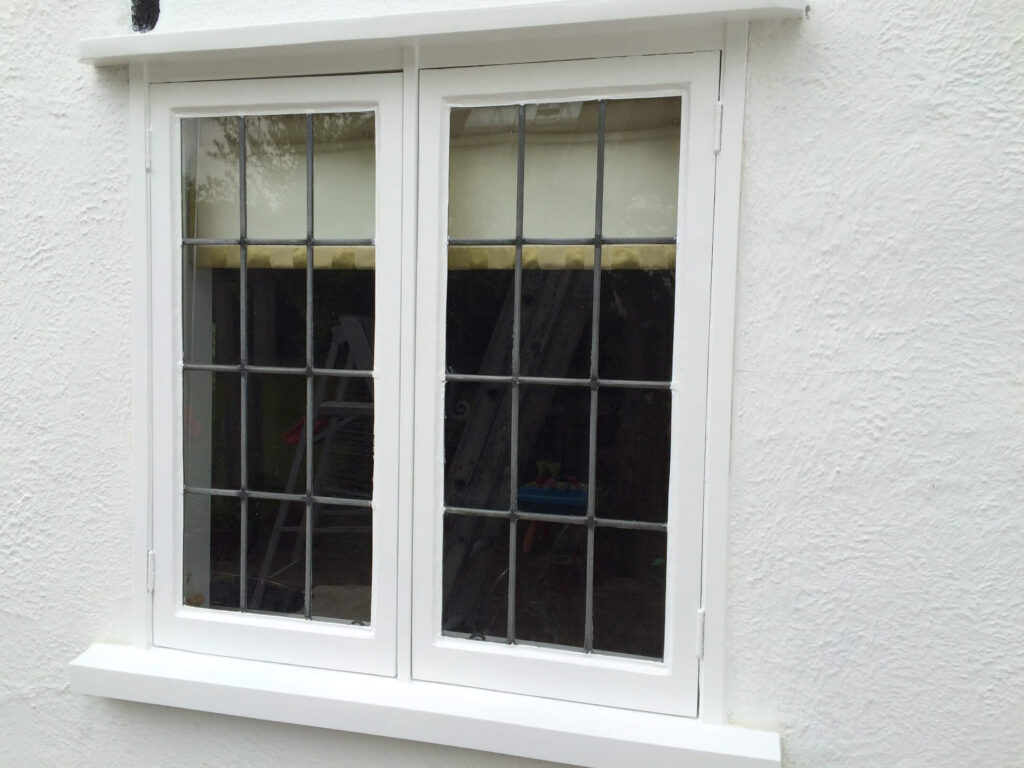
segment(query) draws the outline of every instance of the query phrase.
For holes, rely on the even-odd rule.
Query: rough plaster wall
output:
[[[752,26],[741,239],[732,490],[728,702],[733,721],[782,731],[787,768],[906,766],[1010,768],[1024,764],[1024,385],[1024,215],[1024,17],[1019,0],[989,2],[821,0],[805,22]],[[477,766],[534,766],[538,763],[445,748],[89,698],[67,693],[67,662],[94,639],[128,640],[131,446],[125,72],[94,71],[73,59],[78,36],[128,31],[129,0],[75,0],[44,16],[30,0],[0,2],[1,232],[4,248],[0,388],[0,585],[0,766]],[[163,0],[159,29],[321,17],[340,10],[355,15],[513,0],[277,0]]]

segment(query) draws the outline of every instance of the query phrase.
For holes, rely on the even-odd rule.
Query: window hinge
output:
[[[723,102],[719,101],[716,105],[715,120],[714,151],[717,155],[720,152],[722,143],[723,117]]]
[[[151,127],[147,127],[145,134],[145,167],[147,172],[152,170],[152,131]]]
[[[153,593],[155,585],[155,554],[153,550],[147,550],[147,589],[149,593]]]
[[[700,608],[697,612],[697,643],[696,654],[698,659],[703,659],[704,654],[705,622],[705,608]]]

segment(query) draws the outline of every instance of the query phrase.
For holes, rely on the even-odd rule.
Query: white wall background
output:
[[[732,468],[728,705],[733,722],[782,731],[787,768],[967,767],[1008,768],[1024,764],[1024,7],[1019,0],[818,0],[807,22],[752,25],[743,189]],[[89,698],[67,692],[67,662],[94,640],[128,640],[131,433],[125,71],[97,71],[75,60],[78,37],[127,31],[129,0],[74,0],[61,4],[8,0],[0,4],[0,235],[3,241],[0,328],[0,766],[50,766],[535,766],[527,761],[431,746]],[[515,0],[164,0],[160,29],[452,6],[510,3]]]

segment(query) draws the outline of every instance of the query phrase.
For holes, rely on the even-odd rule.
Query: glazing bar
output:
[[[276,492],[247,490],[246,494],[248,498],[252,499],[271,500],[301,503],[305,501],[306,497],[300,494]]]
[[[456,507],[445,507],[444,511],[446,514],[467,515],[497,518],[510,518],[512,513],[505,511],[481,509],[476,508]]]
[[[313,174],[314,144],[314,122],[312,114],[307,114],[306,119],[306,210],[307,215],[306,246],[306,403],[304,428],[306,459],[305,538],[304,595],[304,614],[308,620],[312,617],[311,602],[312,576],[313,505],[312,501],[313,483],[314,400],[313,359],[313,296],[314,264],[313,260],[314,214],[314,178]]]
[[[509,246],[518,244],[529,245],[593,245],[597,244],[614,245],[673,245],[677,242],[674,236],[667,237],[602,237],[580,238],[529,238],[523,237],[499,239],[457,239],[451,238],[447,241],[449,246]]]
[[[517,382],[524,384],[535,384],[559,386],[579,386],[590,387],[594,382],[590,379],[557,378],[553,377],[525,376],[516,377],[500,375],[464,374],[458,373],[448,373],[445,380],[452,381],[511,384]],[[608,380],[598,379],[596,383],[600,387],[610,387],[656,389],[671,389],[671,383],[663,381],[622,380]]]
[[[313,246],[373,246],[375,240],[362,238],[356,239],[318,239],[314,238],[286,239],[255,238],[246,240],[248,245],[269,246],[297,246],[306,245],[311,241]],[[241,241],[239,238],[194,238],[186,237],[182,239],[182,245],[197,245],[201,246],[216,245],[239,245]]]
[[[337,497],[321,496],[315,494],[311,496],[312,503],[317,504],[335,506],[346,506],[368,508],[372,508],[372,501],[367,499],[350,499]]]
[[[183,489],[184,493],[234,498],[240,498],[241,494],[240,490],[233,490],[208,488],[189,486],[185,485]]]
[[[241,364],[240,423],[240,543],[239,586],[239,609],[244,612],[247,607],[247,532],[248,524],[247,483],[247,411],[248,385],[246,371],[248,343],[247,332],[247,249],[245,241],[247,229],[246,146],[247,142],[245,117],[239,117],[239,230],[240,234],[239,255],[240,281],[240,360]]]

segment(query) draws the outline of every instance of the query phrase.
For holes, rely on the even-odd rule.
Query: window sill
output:
[[[160,648],[141,649],[130,646],[95,644],[71,663],[71,687],[75,692],[132,701],[446,745],[585,766],[643,765],[647,768],[687,765],[691,768],[767,768],[780,765],[780,742],[777,734],[703,723],[697,720],[445,685],[227,658]]]

